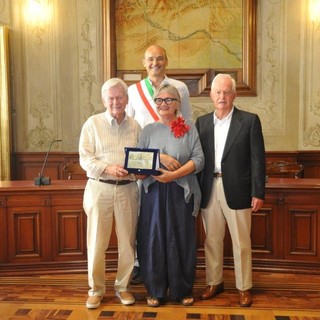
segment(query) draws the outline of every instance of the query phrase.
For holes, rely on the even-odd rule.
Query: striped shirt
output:
[[[79,146],[80,163],[82,167],[86,172],[88,177],[96,179],[102,179],[106,180],[110,179],[115,180],[114,176],[103,173],[105,169],[108,165],[124,165],[125,156],[124,147],[136,147],[141,129],[141,128],[137,121],[126,115],[124,121],[119,125],[116,120],[114,119],[107,110],[106,112],[91,116],[84,124],[81,131]],[[136,180],[133,176],[129,180]],[[128,180],[128,176],[122,179]]]

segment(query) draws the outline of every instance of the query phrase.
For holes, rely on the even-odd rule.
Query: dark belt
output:
[[[131,183],[135,181],[129,180],[108,180],[100,179],[97,181],[101,182],[114,185],[126,185]],[[95,180],[96,179],[90,178],[91,179]]]
[[[222,178],[222,173],[218,172],[216,173],[214,173],[214,177],[217,178]]]

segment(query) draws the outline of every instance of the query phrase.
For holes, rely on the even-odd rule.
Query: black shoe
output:
[[[133,272],[133,276],[130,283],[133,284],[138,284],[142,283],[142,280],[140,272],[140,267],[136,266],[134,266]]]

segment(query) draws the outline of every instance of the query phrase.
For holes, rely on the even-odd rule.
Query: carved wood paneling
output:
[[[53,238],[53,242],[54,248],[53,252],[55,252],[54,260],[58,260],[65,256],[79,256],[80,259],[86,259],[85,231],[84,227],[85,223],[83,215],[83,210],[67,210],[63,207],[53,207],[53,217],[57,220],[52,224],[55,228],[55,235]]]
[[[14,270],[18,272],[52,270],[68,270],[72,267],[74,271],[83,270],[86,266],[85,241],[86,236],[85,215],[82,209],[82,198],[85,185],[85,181],[62,181],[56,180],[52,186],[38,187],[27,181],[9,182],[0,182],[0,197],[5,200],[5,207],[0,208],[0,228],[3,233],[2,238],[6,240],[0,244],[0,248],[9,255],[1,254],[1,272],[6,272]],[[259,212],[253,214],[252,227],[253,267],[258,270],[281,270],[305,272],[319,272],[320,268],[320,240],[318,236],[320,228],[320,204],[319,191],[320,179],[310,181],[303,179],[283,179],[271,178],[267,186],[266,200],[263,209]],[[114,229],[106,255],[106,263],[107,269],[116,269],[118,256],[116,235]],[[204,267],[204,252],[203,248],[205,237],[200,216],[198,220],[198,268]],[[230,237],[227,231],[225,239],[225,267],[233,267],[232,247]],[[11,183],[13,187],[4,187]]]
[[[320,176],[320,152],[318,151],[304,151],[299,153],[297,157],[297,161],[302,164],[303,164],[304,168],[304,178],[315,178],[313,177],[319,178]]]
[[[320,178],[320,151],[279,151],[277,152],[273,151],[271,152],[266,152],[266,161],[288,161],[294,163],[298,163],[304,165],[304,178]],[[13,180],[32,180],[40,173],[45,157],[45,153],[29,153],[25,152],[23,153],[19,152],[14,154],[14,165]],[[75,162],[79,162],[79,155],[75,152],[73,153],[55,152],[50,154],[43,174],[52,178],[53,179],[68,179],[68,174],[63,169],[67,163]],[[85,180],[85,174],[81,177]],[[79,175],[75,178],[79,179]]]
[[[274,253],[274,243],[273,239],[274,235],[273,224],[273,210],[268,205],[258,212],[252,214],[252,223],[253,227],[251,232],[252,248],[254,254],[257,255],[260,253],[266,254],[272,256]]]
[[[15,185],[3,191],[4,182],[0,182],[0,198],[2,205],[0,209],[0,261],[0,273],[9,273],[49,272],[55,269],[55,272],[86,271],[86,216],[83,209],[83,194],[86,181],[62,181],[56,180],[49,186],[37,187],[31,181],[8,182]],[[114,228],[106,254],[107,268],[114,271],[117,267],[118,255],[116,234]]]
[[[13,180],[32,180],[39,175],[43,166],[44,161],[46,153],[35,152],[17,153],[14,156],[14,169]],[[79,156],[77,152],[71,153],[57,152],[53,152],[49,154],[43,173],[45,177],[49,177],[54,180],[68,179],[67,173],[62,169],[66,164],[72,162],[79,162]]]
[[[37,207],[33,208],[27,207],[14,207],[8,209],[7,213],[8,247],[8,261],[11,263],[43,261],[48,260],[50,255],[46,249],[48,243],[51,243],[50,231],[47,227],[48,218],[50,218],[50,213],[46,213],[46,208]]]
[[[0,197],[0,263],[6,261],[7,259],[7,235],[7,228],[6,209],[6,204],[5,197],[1,196]]]
[[[58,261],[79,260],[86,260],[86,239],[85,235],[86,231],[86,217],[82,207],[83,197],[83,192],[69,190],[66,192],[53,192],[51,195],[51,202],[52,228],[53,240],[52,242],[53,260]]]
[[[309,260],[320,259],[317,256],[319,251],[318,242],[319,242],[318,238],[317,221],[319,219],[318,215],[319,207],[310,205],[301,205],[297,206],[290,206],[285,210],[284,214],[286,218],[286,229],[285,233],[289,236],[285,240],[285,258],[300,259],[302,255],[305,259]]]

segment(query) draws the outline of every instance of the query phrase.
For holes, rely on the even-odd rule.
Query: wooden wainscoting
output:
[[[43,166],[44,161],[46,156],[46,153],[39,152],[35,153],[29,152],[19,152],[14,154],[14,166],[13,170],[12,180],[32,180],[39,175]],[[67,163],[79,162],[79,157],[78,153],[51,152],[48,157],[44,170],[43,175],[49,177],[53,180],[67,180],[69,174],[63,169]],[[86,179],[86,176],[84,172],[82,179]],[[81,178],[77,176],[77,179]]]
[[[82,271],[86,270],[86,216],[82,207],[83,194],[86,180],[53,180],[51,185],[35,186],[32,181],[10,181],[0,182],[0,275],[17,273],[21,274],[54,271],[59,272]],[[320,179],[270,178],[266,186],[266,198],[263,208],[252,215],[252,236],[253,264],[254,270],[260,270],[320,274],[320,196]],[[205,236],[200,215],[197,222],[198,268],[204,269],[204,246]],[[109,247],[106,253],[108,270],[114,270],[117,265],[117,240],[114,232],[111,238]],[[233,267],[232,247],[229,235],[225,239],[225,267]]]
[[[84,270],[86,266],[85,227],[86,218],[82,208],[82,197],[86,178],[84,173],[81,187],[77,188],[77,194],[74,198],[67,195],[68,191],[67,185],[61,187],[61,191],[58,196],[48,197],[33,190],[41,190],[48,187],[33,187],[33,179],[37,176],[43,165],[45,153],[15,153],[15,179],[28,182],[31,190],[29,195],[25,196],[21,190],[14,190],[15,194],[8,195],[4,189],[0,195],[0,263],[2,272],[9,272],[13,270],[24,272],[30,265],[30,270],[46,271],[51,268],[57,270]],[[264,207],[258,212],[253,214],[252,232],[253,264],[255,270],[270,270],[312,273],[320,273],[320,207],[319,188],[315,181],[320,181],[320,152],[273,152],[267,153],[267,161],[284,161],[301,163],[304,167],[304,177],[309,179],[273,180],[269,179]],[[61,153],[55,152],[50,154],[43,175],[59,183],[77,183],[68,180],[68,174],[63,169],[67,163],[80,161],[77,153]],[[200,215],[197,224],[198,268],[204,268],[204,246],[205,236]],[[108,269],[115,269],[117,262],[117,241],[114,233],[111,239],[111,245],[107,253]],[[225,242],[225,265],[232,268],[233,264],[231,239],[227,232]],[[72,233],[66,232],[65,225],[73,229],[72,238],[68,238]],[[13,230],[19,226],[23,226],[25,230],[19,233]],[[32,233],[33,237],[24,238],[28,234]]]
[[[288,152],[284,151],[274,151],[270,152],[266,152],[266,161],[275,162],[284,161],[301,164],[304,168],[303,175],[304,178],[320,178],[320,151],[292,151]],[[13,161],[12,180],[32,180],[38,175],[42,168],[46,153],[18,152],[14,154]],[[78,153],[51,152],[49,156],[44,171],[44,176],[49,176],[52,180],[68,179],[68,173],[63,170],[64,166],[68,163],[79,162],[79,157]],[[82,177],[77,175],[75,179],[85,178],[85,173]]]

